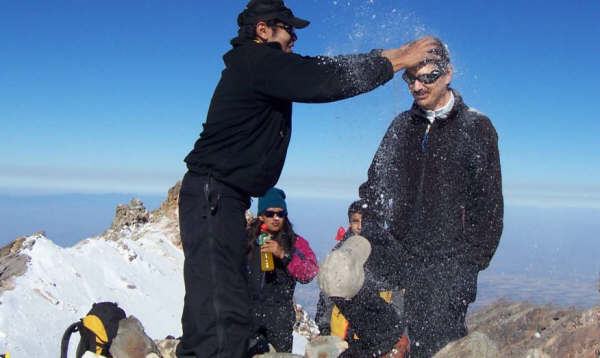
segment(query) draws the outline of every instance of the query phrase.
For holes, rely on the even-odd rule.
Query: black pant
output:
[[[249,197],[238,192],[230,187],[211,178],[188,172],[183,180],[179,201],[179,212],[181,239],[185,258],[184,267],[185,298],[182,319],[183,334],[176,351],[177,357],[199,357],[240,358],[245,357],[250,331],[250,303],[246,276],[247,248],[245,211],[249,208]]]
[[[431,357],[448,343],[461,338],[467,335],[467,327],[465,321],[468,305],[475,300],[478,269],[472,266],[441,259],[427,267],[419,267],[415,274],[411,274],[411,279],[406,288],[405,305],[406,315],[409,325],[409,332],[411,340],[411,358],[426,358]]]

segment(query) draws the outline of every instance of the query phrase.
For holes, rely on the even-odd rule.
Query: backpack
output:
[[[331,335],[337,336],[346,341],[351,343],[350,338],[355,341],[359,339],[359,337],[354,331],[345,317],[340,311],[338,307],[334,304],[331,315],[330,321],[330,325]],[[399,291],[394,291],[389,290],[385,291],[380,291],[379,295],[386,303],[391,304],[398,304],[392,300],[393,296],[396,300],[399,294],[401,298],[404,294]],[[402,305],[403,308],[403,302]]]
[[[69,326],[64,333],[61,343],[61,358],[67,358],[67,354],[70,337],[73,332],[80,332],[80,341],[77,347],[76,354],[76,358],[81,358],[86,351],[90,351],[96,354],[107,357],[111,357],[109,350],[111,344],[117,333],[119,321],[126,318],[125,311],[112,302],[102,302],[98,303],[94,303],[91,309],[85,317]]]

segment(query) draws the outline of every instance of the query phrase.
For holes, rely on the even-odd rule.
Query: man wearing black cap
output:
[[[294,16],[281,0],[252,0],[238,17],[239,33],[231,42],[233,48],[224,55],[225,68],[214,92],[203,130],[193,149],[185,159],[189,170],[183,180],[179,204],[181,239],[185,256],[184,277],[186,291],[182,321],[183,335],[177,349],[177,357],[212,357],[233,358],[244,357],[249,333],[249,300],[245,275],[246,254],[244,213],[249,206],[251,196],[259,197],[276,184],[282,171],[291,134],[292,102],[319,103],[345,99],[371,90],[387,82],[400,69],[414,66],[435,54],[428,53],[432,47],[430,39],[422,39],[396,49],[333,58],[300,56],[291,52],[297,37],[294,30],[308,26],[309,22]]]

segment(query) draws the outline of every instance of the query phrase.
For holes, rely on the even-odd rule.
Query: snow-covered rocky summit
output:
[[[177,206],[180,182],[168,191],[167,199],[155,211],[148,212],[141,201],[134,199],[127,205],[117,205],[114,221],[108,229],[100,235],[85,239],[68,248],[58,246],[42,232],[18,238],[0,250],[0,354],[9,352],[13,358],[28,357],[55,357],[60,355],[60,343],[63,332],[72,323],[86,315],[94,302],[107,301],[117,302],[128,315],[133,315],[141,321],[147,335],[155,339],[162,339],[168,336],[177,337],[181,336],[181,317],[184,293],[183,272],[183,256],[179,234]],[[314,324],[298,305],[298,316],[304,319],[298,325],[299,330],[308,337],[316,335]],[[73,358],[79,337],[77,333],[72,335],[69,356]],[[296,334],[296,350],[302,350],[305,340],[302,336]]]
[[[138,240],[147,234],[146,227],[151,227],[155,230],[161,231],[169,241],[177,247],[181,248],[179,229],[178,208],[178,202],[181,183],[179,180],[168,192],[167,197],[158,208],[150,213],[139,199],[132,199],[128,205],[120,204],[116,207],[115,217],[110,227],[98,237],[114,241],[117,241],[123,238],[128,238],[134,240]]]

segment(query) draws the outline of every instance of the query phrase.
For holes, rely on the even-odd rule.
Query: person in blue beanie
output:
[[[292,332],[296,317],[293,303],[293,299],[296,283],[308,283],[318,274],[318,264],[314,253],[305,239],[294,232],[292,223],[289,219],[284,190],[272,187],[258,202],[258,217],[248,224],[248,270],[253,324],[252,329],[253,334],[250,345],[248,356],[268,352],[267,343],[271,344],[277,352],[292,352]],[[261,255],[265,252],[272,253],[274,260],[274,271],[261,271]],[[257,241],[261,231],[265,231],[270,237],[262,246]]]

